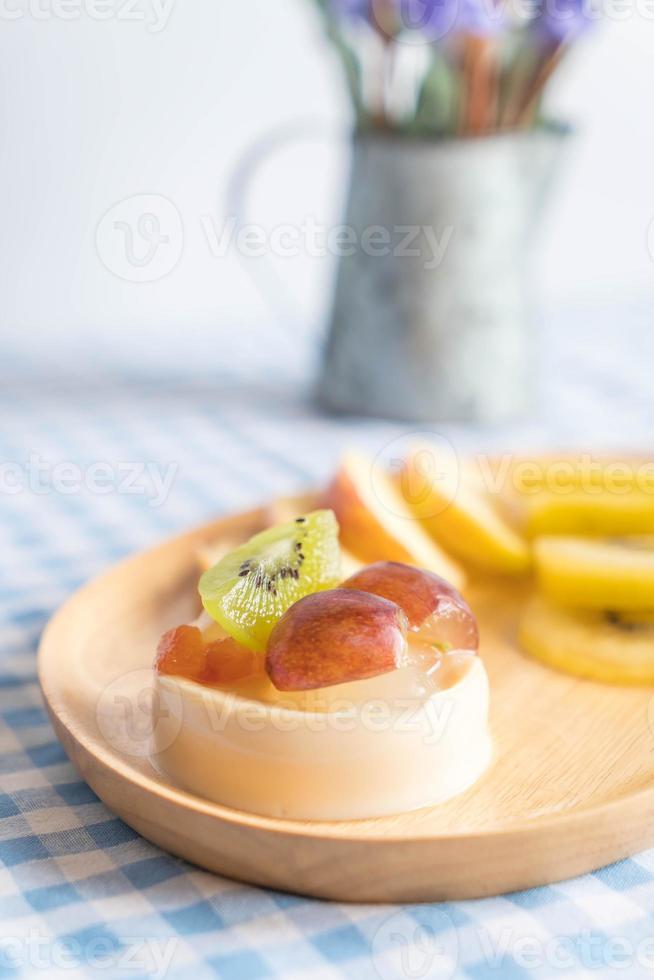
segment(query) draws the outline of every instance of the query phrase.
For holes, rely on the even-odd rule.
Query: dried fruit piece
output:
[[[525,498],[526,518],[526,532],[531,537],[550,534],[604,536],[646,535],[654,533],[654,493],[632,490],[625,493],[616,493],[603,490],[596,492],[586,492],[575,490],[571,493],[542,492]]]
[[[526,495],[532,495],[540,491],[564,494],[577,490],[595,494],[600,490],[619,495],[629,490],[638,490],[650,494],[654,492],[654,467],[651,461],[637,458],[614,459],[607,457],[594,457],[588,453],[578,457],[551,457],[539,460],[527,459],[518,460],[511,469],[512,483],[517,491]]]
[[[287,611],[274,628],[269,639],[266,660],[266,670],[274,686],[281,691],[310,690],[373,677],[393,670],[407,663],[407,619],[402,610],[394,603],[369,593],[348,589],[336,589],[307,596],[297,602]]]
[[[182,625],[170,630],[164,634],[159,642],[155,662],[155,668],[160,674],[181,676],[198,681],[204,679],[206,668],[206,658],[205,645],[200,629],[194,626]]]
[[[325,493],[325,504],[333,509],[340,524],[342,545],[362,561],[393,560],[416,565],[433,571],[459,586],[464,582],[463,570],[436,543],[415,517],[391,478],[374,466],[373,462],[357,455],[351,454],[344,457],[336,475]]]
[[[629,685],[654,685],[654,618],[651,613],[645,614],[638,620],[635,613],[624,616],[613,612],[571,610],[554,605],[540,595],[534,595],[523,612],[519,633],[519,641],[525,652],[549,666],[573,675],[605,682]]]
[[[539,583],[542,590],[552,600],[569,606],[592,609],[643,610],[654,609],[654,537],[650,536],[613,539],[547,536],[536,539],[533,548]]]
[[[248,677],[257,672],[257,668],[261,661],[261,657],[229,637],[208,644],[206,648],[206,678],[208,683],[223,684],[228,684]]]
[[[530,553],[527,543],[506,521],[497,502],[483,485],[478,475],[463,467],[460,473],[440,463],[434,468],[434,450],[426,446],[415,448],[405,462],[404,472],[398,477],[398,486],[414,514],[434,538],[455,557],[483,571],[505,574],[525,574],[530,567]],[[423,459],[430,459],[430,465],[423,465]]]

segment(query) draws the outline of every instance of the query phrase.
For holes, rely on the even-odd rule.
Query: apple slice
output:
[[[370,678],[395,670],[407,663],[407,617],[395,603],[370,593],[351,589],[335,589],[307,595],[290,607],[274,627],[268,641],[266,660],[266,670],[274,686],[281,691],[297,691],[310,690]]]
[[[434,573],[396,562],[378,562],[356,573],[344,582],[341,588],[370,592],[393,602],[402,608],[407,617],[409,625],[409,641],[412,646],[416,644],[434,647],[444,652],[452,649],[478,651],[479,641],[478,626],[474,615],[466,602],[456,589],[439,576]]]
[[[458,559],[486,572],[517,575],[526,573],[531,565],[528,544],[506,520],[499,506],[478,475],[471,467],[449,468],[446,460],[438,461],[441,471],[435,480],[432,467],[426,469],[421,462],[424,455],[433,460],[435,450],[427,444],[415,446],[405,461],[404,470],[398,478],[398,485],[412,511],[434,538]]]
[[[371,460],[354,454],[347,454],[324,496],[324,505],[334,510],[340,526],[341,545],[365,563],[386,560],[402,562],[425,568],[442,576],[459,587],[464,583],[463,570],[440,549],[412,512],[391,478],[376,468]]]

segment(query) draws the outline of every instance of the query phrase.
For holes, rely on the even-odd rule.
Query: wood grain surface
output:
[[[468,792],[440,806],[380,819],[349,822],[305,822],[269,819],[225,808],[190,795],[167,783],[154,769],[147,756],[150,667],[158,638],[165,629],[197,614],[197,550],[221,539],[230,545],[262,527],[268,512],[263,509],[209,524],[119,564],[72,597],[49,624],[40,646],[39,671],[44,697],[56,731],[73,763],[106,805],[148,839],[204,868],[251,883],[337,900],[375,902],[399,902],[478,897],[529,887],[580,874],[654,844],[654,690],[605,686],[559,674],[521,656],[515,641],[516,616],[529,586],[495,581],[473,582],[466,593],[480,621],[483,657],[490,676],[494,759],[486,775]]]

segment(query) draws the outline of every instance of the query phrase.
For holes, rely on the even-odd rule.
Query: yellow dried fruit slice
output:
[[[573,675],[604,682],[626,685],[654,685],[654,612],[637,619],[633,616],[626,618],[611,612],[570,610],[553,604],[541,595],[534,595],[524,609],[519,629],[519,642],[525,652],[548,666]]]
[[[654,537],[650,536],[607,539],[550,536],[536,539],[534,543],[534,557],[539,585],[546,596],[561,604],[586,609],[612,609],[625,611],[654,609]]]
[[[607,457],[599,458],[588,454],[577,457],[551,457],[539,460],[520,459],[514,465],[511,471],[513,487],[520,493],[531,494],[543,491],[562,493],[578,490],[591,493],[600,490],[619,494],[631,490],[639,490],[646,493],[654,493],[654,461],[636,458],[611,459]]]
[[[654,494],[633,489],[625,493],[614,493],[602,490],[595,492],[575,491],[571,493],[557,493],[545,492],[526,498],[526,532],[529,537],[552,534],[621,536],[654,534]]]
[[[528,543],[509,524],[493,496],[483,485],[477,474],[467,467],[454,471],[444,463],[435,479],[434,466],[422,467],[421,460],[424,454],[433,452],[429,447],[416,447],[406,460],[405,469],[398,478],[398,484],[412,511],[437,542],[458,559],[486,572],[505,574],[524,574],[530,568],[531,558]]]
[[[416,518],[402,496],[393,479],[371,460],[351,452],[342,458],[339,469],[323,495],[323,505],[334,510],[340,526],[340,545],[363,563],[371,563],[382,560],[403,562],[432,571],[460,589],[466,580],[463,570],[435,541]]]

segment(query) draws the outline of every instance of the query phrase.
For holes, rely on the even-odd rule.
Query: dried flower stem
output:
[[[545,86],[559,65],[567,50],[567,44],[561,43],[556,47],[544,58],[527,88],[515,122],[518,127],[526,127],[533,121],[533,117]]]
[[[523,77],[516,77],[509,93],[500,121],[501,128],[519,128],[528,126],[533,119],[533,116],[546,84],[559,65],[567,49],[567,44],[561,43],[541,51],[535,67],[531,70],[527,79]]]
[[[374,73],[371,79],[374,83],[370,92],[370,118],[375,128],[382,129],[389,129],[391,124],[388,111],[388,95],[392,74],[394,58],[394,46],[383,36],[376,36],[373,54],[374,58]]]
[[[463,48],[463,76],[464,96],[459,124],[459,133],[467,135],[481,135],[493,129],[496,121],[499,86],[499,71],[494,40],[469,34],[464,37]]]

